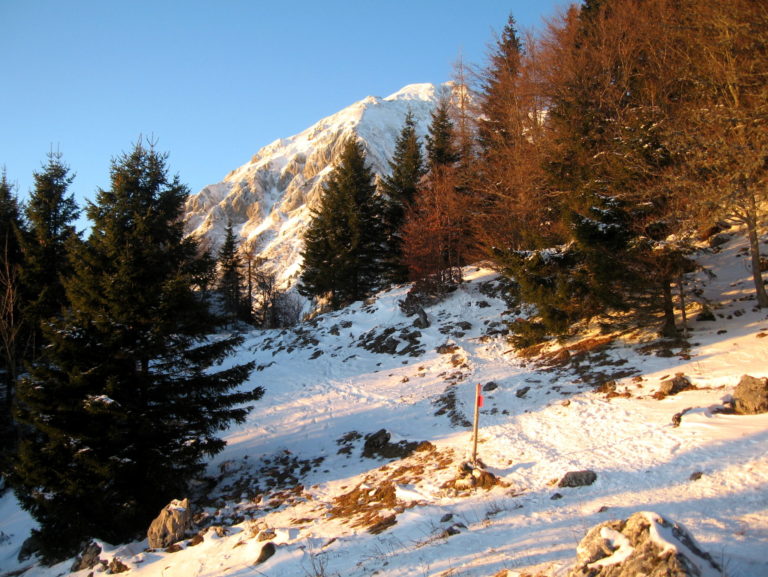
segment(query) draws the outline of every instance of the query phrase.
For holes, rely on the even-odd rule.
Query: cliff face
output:
[[[282,287],[292,286],[300,274],[303,233],[311,217],[311,211],[318,204],[324,183],[332,169],[345,140],[353,135],[363,142],[368,155],[368,162],[377,174],[388,173],[388,164],[408,110],[413,114],[419,136],[426,134],[432,111],[443,92],[449,90],[448,85],[417,84],[408,86],[386,98],[368,97],[324,119],[297,135],[276,141],[260,149],[248,163],[230,172],[222,182],[210,185],[188,199],[186,206],[186,229],[188,234],[198,237],[215,250],[219,247],[227,224],[230,219],[243,248],[247,248],[266,261]]]

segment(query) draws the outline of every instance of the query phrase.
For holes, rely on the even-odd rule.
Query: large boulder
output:
[[[626,520],[607,521],[592,528],[578,545],[576,566],[568,573],[568,577],[636,577],[641,575],[647,577],[708,577],[722,574],[719,565],[698,545],[693,537],[683,527],[651,512],[637,512]]]
[[[735,412],[741,414],[758,414],[768,412],[768,378],[758,378],[747,375],[743,375],[733,394],[733,404]]]
[[[184,539],[192,527],[192,512],[187,498],[183,500],[172,500],[160,513],[151,524],[147,534],[149,547],[163,549],[178,541]]]

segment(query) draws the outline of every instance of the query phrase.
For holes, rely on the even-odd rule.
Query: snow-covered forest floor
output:
[[[649,331],[629,330],[608,336],[595,328],[576,341],[554,345],[527,359],[515,354],[502,331],[514,308],[501,298],[500,283],[493,271],[475,267],[466,269],[467,282],[442,302],[426,309],[431,326],[418,330],[398,306],[409,287],[399,287],[337,313],[323,315],[292,330],[251,332],[233,362],[257,361],[250,383],[267,389],[245,423],[226,432],[228,447],[209,464],[210,483],[196,487],[197,522],[209,528],[201,538],[180,542],[175,552],[146,550],[147,541],[106,548],[102,558],[118,557],[136,577],[373,576],[383,577],[564,575],[575,560],[577,544],[589,528],[607,519],[624,519],[636,511],[654,511],[685,526],[731,577],[768,577],[768,415],[742,416],[718,412],[742,376],[768,377],[768,313],[755,307],[744,238],[736,236],[729,244],[700,258],[701,270],[689,276],[689,339],[666,344]],[[72,560],[49,568],[15,559],[33,524],[8,491],[0,500],[0,576],[30,567],[25,576],[52,577],[69,573]],[[475,386],[483,386],[478,456],[499,482],[490,488],[462,489],[458,468],[470,457]],[[363,456],[366,436],[383,429],[392,435],[383,450],[399,457]],[[574,488],[556,486],[566,472],[588,469],[598,474],[593,485]],[[696,389],[659,399],[658,387],[681,372]],[[254,564],[267,540],[276,544],[275,554],[259,565]],[[701,303],[709,303],[717,320],[695,320]]]

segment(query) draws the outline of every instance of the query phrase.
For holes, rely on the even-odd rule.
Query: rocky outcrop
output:
[[[741,414],[758,414],[768,412],[768,378],[757,378],[747,375],[743,375],[733,394],[733,406],[736,413]]]
[[[712,577],[722,574],[720,568],[710,555],[701,549],[691,534],[681,526],[651,512],[637,512],[626,520],[607,521],[592,528],[578,545],[576,566],[568,573],[568,577],[636,577],[642,575],[648,577]]]
[[[192,514],[188,499],[182,500],[174,500],[165,507],[151,524],[147,534],[149,547],[154,549],[157,548],[164,549],[172,544],[185,538],[192,527]]]

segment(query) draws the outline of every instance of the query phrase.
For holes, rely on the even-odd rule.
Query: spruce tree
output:
[[[389,230],[389,239],[387,244],[389,252],[389,274],[391,281],[397,283],[406,281],[408,277],[408,268],[404,262],[402,246],[402,228],[404,224],[406,212],[413,203],[418,191],[419,184],[426,171],[420,142],[415,129],[415,121],[410,110],[406,116],[402,130],[396,142],[393,156],[389,163],[391,173],[381,179],[381,190],[388,198],[387,223]]]
[[[72,223],[78,216],[79,212],[73,194],[66,194],[74,178],[59,152],[50,152],[42,171],[33,174],[35,185],[25,209],[28,231],[21,237],[24,260],[21,278],[25,300],[25,315],[35,338],[36,349],[43,345],[40,339],[40,326],[43,321],[60,313],[66,301],[62,279],[70,274],[67,243],[76,242],[76,230]]]
[[[450,104],[448,98],[441,98],[431,116],[431,120],[426,138],[426,145],[429,170],[434,171],[437,167],[451,166],[459,160],[459,156],[454,144],[454,127],[450,115]]]
[[[217,262],[219,271],[218,289],[222,298],[222,306],[225,314],[230,320],[239,319],[248,320],[244,305],[243,290],[242,263],[237,250],[237,245],[231,221],[228,221],[224,241],[220,249]]]
[[[21,254],[18,238],[23,227],[17,199],[12,186],[8,180],[4,169],[0,175],[0,371],[0,444],[0,467],[7,471],[5,461],[12,448],[14,435],[11,414],[11,408],[18,371],[23,359],[26,327],[21,314],[22,304],[19,277]]]
[[[253,369],[252,362],[213,372],[210,367],[222,361],[239,342],[237,338],[208,339],[211,319],[202,300],[190,289],[196,269],[197,243],[183,236],[182,208],[188,189],[176,178],[167,176],[166,156],[139,141],[132,150],[112,160],[111,188],[99,191],[95,202],[86,208],[93,229],[87,241],[75,252],[73,275],[64,283],[70,307],[46,328],[45,335],[50,343],[43,357],[20,384],[18,394],[18,419],[30,426],[28,436],[22,441],[12,479],[20,502],[40,523],[39,536],[49,559],[71,554],[81,541],[92,536],[114,543],[137,537],[169,499],[183,495],[191,478],[203,469],[203,457],[218,453],[226,443],[216,435],[232,421],[243,422],[248,410],[243,404],[259,398],[263,390],[237,391]]]
[[[325,186],[319,207],[313,214],[313,218],[304,236],[305,247],[302,254],[304,261],[299,291],[304,296],[328,298],[329,305],[335,309],[366,297],[382,284],[383,255],[386,238],[383,201],[376,191],[373,173],[366,163],[366,156],[362,146],[356,139],[350,138],[344,145],[338,163]]]
[[[480,101],[479,139],[486,156],[503,151],[504,147],[519,140],[524,137],[524,127],[522,123],[518,91],[516,85],[521,66],[522,45],[518,36],[514,17],[510,15],[508,21],[503,30],[490,57],[488,66],[482,76],[482,89]]]

